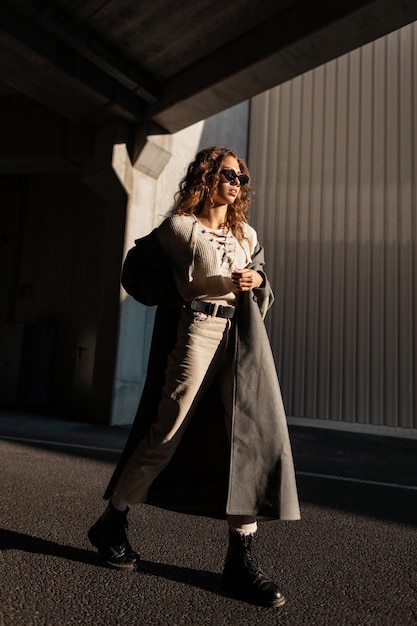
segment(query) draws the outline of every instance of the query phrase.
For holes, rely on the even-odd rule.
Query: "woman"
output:
[[[228,518],[229,544],[222,579],[224,590],[237,597],[267,606],[279,606],[286,602],[278,586],[263,574],[254,556],[253,541],[258,519],[300,519],[288,431],[273,359],[262,318],[273,298],[263,267],[263,253],[254,230],[246,223],[250,185],[248,167],[230,148],[214,147],[200,151],[181,182],[172,213],[149,237],[137,241],[137,248],[126,260],[122,280],[127,291],[146,304],[158,304],[146,383],[134,424],[124,451],[105,494],[110,501],[107,509],[89,531],[89,539],[110,566],[134,569],[140,557],[131,547],[126,535],[126,516],[130,505],[145,502],[181,511]],[[132,271],[128,260],[138,263],[138,272]]]

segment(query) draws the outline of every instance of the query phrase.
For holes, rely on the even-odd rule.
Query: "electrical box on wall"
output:
[[[5,404],[25,406],[45,406],[48,402],[54,343],[54,330],[51,326],[39,324],[6,324],[1,327],[0,356],[0,402]]]

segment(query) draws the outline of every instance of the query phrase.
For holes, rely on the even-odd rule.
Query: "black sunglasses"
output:
[[[244,173],[238,174],[236,172],[233,168],[225,168],[220,171],[220,172],[225,178],[229,183],[233,183],[238,179],[241,186],[242,186],[246,185],[249,181],[249,177],[245,174]]]

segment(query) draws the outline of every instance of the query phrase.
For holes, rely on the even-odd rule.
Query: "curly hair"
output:
[[[237,160],[241,173],[249,174],[248,168],[244,160],[231,149],[219,146],[202,149],[196,156],[194,161],[189,164],[186,174],[180,183],[179,189],[175,195],[175,202],[172,210],[174,214],[186,215],[197,214],[208,200],[214,207],[214,199],[220,179],[220,172],[224,159],[229,156]],[[247,222],[246,216],[249,204],[250,181],[245,185],[240,187],[240,191],[234,203],[228,205],[225,226],[229,228],[235,236],[241,239],[244,238],[243,223]]]

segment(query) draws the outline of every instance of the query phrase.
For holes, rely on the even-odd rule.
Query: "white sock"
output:
[[[122,498],[117,494],[114,494],[111,499],[111,503],[113,507],[117,510],[121,512],[125,512],[129,506],[129,503],[128,503]]]
[[[257,529],[257,523],[256,521],[251,523],[246,524],[242,524],[237,527],[229,526],[230,531],[236,533],[243,535],[253,534],[256,533]]]

